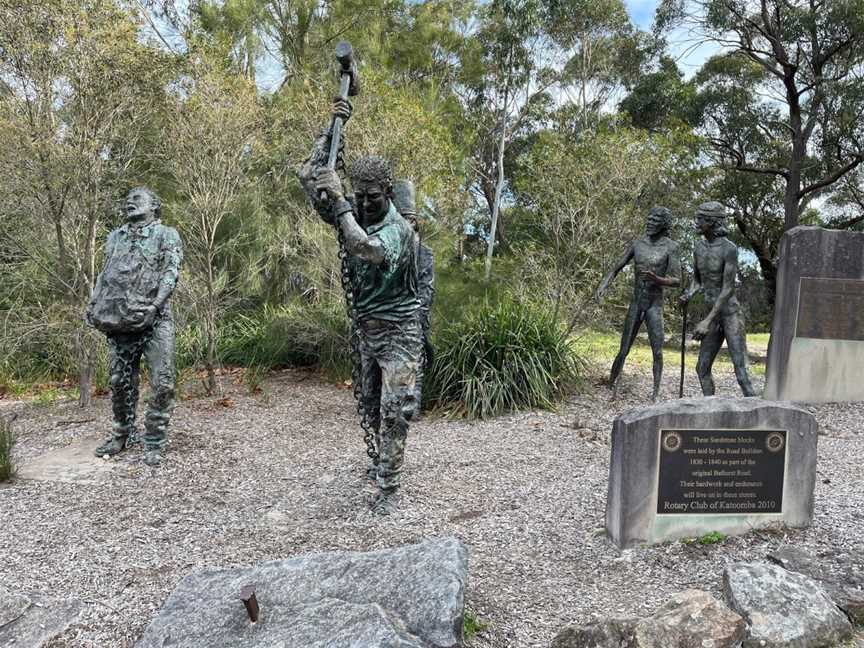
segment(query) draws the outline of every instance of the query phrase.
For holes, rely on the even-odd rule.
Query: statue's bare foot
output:
[[[159,467],[162,462],[162,455],[159,449],[153,449],[151,450],[147,450],[145,454],[144,461],[145,464],[152,467]]]
[[[113,438],[99,446],[94,450],[94,454],[98,457],[113,456],[121,452],[126,449],[126,440],[122,438]]]
[[[380,491],[375,498],[372,504],[372,512],[377,515],[389,515],[393,513],[397,510],[399,501],[399,495],[394,491]]]

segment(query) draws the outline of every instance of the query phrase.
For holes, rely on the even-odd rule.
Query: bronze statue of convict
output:
[[[713,201],[699,205],[696,215],[696,227],[703,238],[696,242],[694,253],[694,271],[691,285],[679,298],[685,305],[697,292],[702,292],[710,311],[694,330],[693,337],[701,342],[696,369],[704,396],[712,395],[716,392],[712,374],[713,363],[725,339],[733,363],[737,380],[744,396],[757,396],[749,375],[745,328],[740,306],[735,294],[735,284],[738,267],[737,248],[726,236],[725,209],[722,204]]]
[[[646,325],[653,355],[653,384],[652,401],[657,399],[662,378],[664,333],[662,307],[665,287],[674,287],[680,284],[680,269],[679,244],[667,237],[671,222],[671,213],[666,207],[653,207],[648,214],[645,235],[631,243],[601,283],[596,292],[598,302],[602,299],[615,276],[632,261],[635,267],[633,296],[624,324],[619,351],[612,365],[609,384],[616,386],[625,361],[643,321]]]

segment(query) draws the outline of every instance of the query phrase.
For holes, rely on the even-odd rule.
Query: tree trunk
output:
[[[215,259],[214,247],[211,243],[206,256],[206,284],[207,294],[204,317],[206,345],[205,362],[205,367],[207,374],[207,379],[205,383],[205,389],[208,395],[215,393],[218,386],[215,373],[216,363],[216,325],[218,304],[216,296],[214,271]]]
[[[798,132],[793,138],[793,145],[792,156],[790,160],[789,169],[784,196],[784,232],[797,226],[799,221],[799,194],[801,186],[801,172],[805,151],[803,136],[800,132],[800,114],[796,120],[793,114],[792,122],[794,128],[797,120]]]
[[[768,305],[773,309],[775,302],[776,294],[777,272],[776,264],[773,259],[762,254],[758,251],[754,250],[756,254],[767,292]]]
[[[206,352],[205,359],[205,368],[207,373],[207,377],[205,387],[207,395],[213,395],[216,391],[218,386],[215,373],[216,363],[216,344],[215,339],[216,335],[215,326],[215,315],[212,309],[212,305],[208,305],[208,311],[205,317]]]
[[[501,132],[498,144],[498,158],[497,162],[498,168],[498,176],[496,184],[494,202],[491,217],[491,226],[487,246],[487,250],[485,262],[484,280],[488,283],[490,279],[491,273],[492,256],[495,244],[500,209],[501,195],[503,190],[504,178],[504,169],[503,162],[506,138],[506,125],[502,119]]]
[[[85,327],[83,325],[79,330],[78,337],[79,377],[78,375],[79,391],[79,407],[84,408],[89,407],[92,403],[92,392],[93,382],[95,374],[96,352],[95,344]]]
[[[795,78],[795,71],[787,69],[785,73],[784,83],[789,109],[789,124],[792,134],[792,148],[784,197],[784,232],[798,225],[802,169],[806,154],[806,140],[803,126],[801,110]]]

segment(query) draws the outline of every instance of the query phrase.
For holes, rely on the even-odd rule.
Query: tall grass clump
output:
[[[5,418],[0,418],[0,482],[8,481],[12,479],[16,472],[16,467],[12,455],[12,451],[16,441],[15,435],[12,429],[12,420]]]
[[[229,365],[263,368],[317,366],[334,377],[343,378],[350,376],[351,370],[348,349],[348,320],[343,302],[323,300],[317,303],[293,302],[278,306],[266,306],[257,312],[235,315],[224,327],[217,344],[217,353],[221,361]]]
[[[444,325],[436,337],[436,355],[428,380],[427,403],[451,408],[469,418],[487,418],[509,411],[534,408],[551,408],[568,390],[580,384],[585,364],[574,348],[560,324],[547,309],[506,296],[493,305],[485,303],[468,311],[462,319]]]

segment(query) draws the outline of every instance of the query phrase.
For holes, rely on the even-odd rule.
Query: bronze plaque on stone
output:
[[[786,462],[787,430],[734,430],[728,429],[700,430],[660,430],[660,447],[657,514],[782,514],[783,490]]]
[[[848,279],[835,279],[802,277],[800,281],[796,332],[794,337],[839,340],[849,340],[864,341],[864,280]]]

